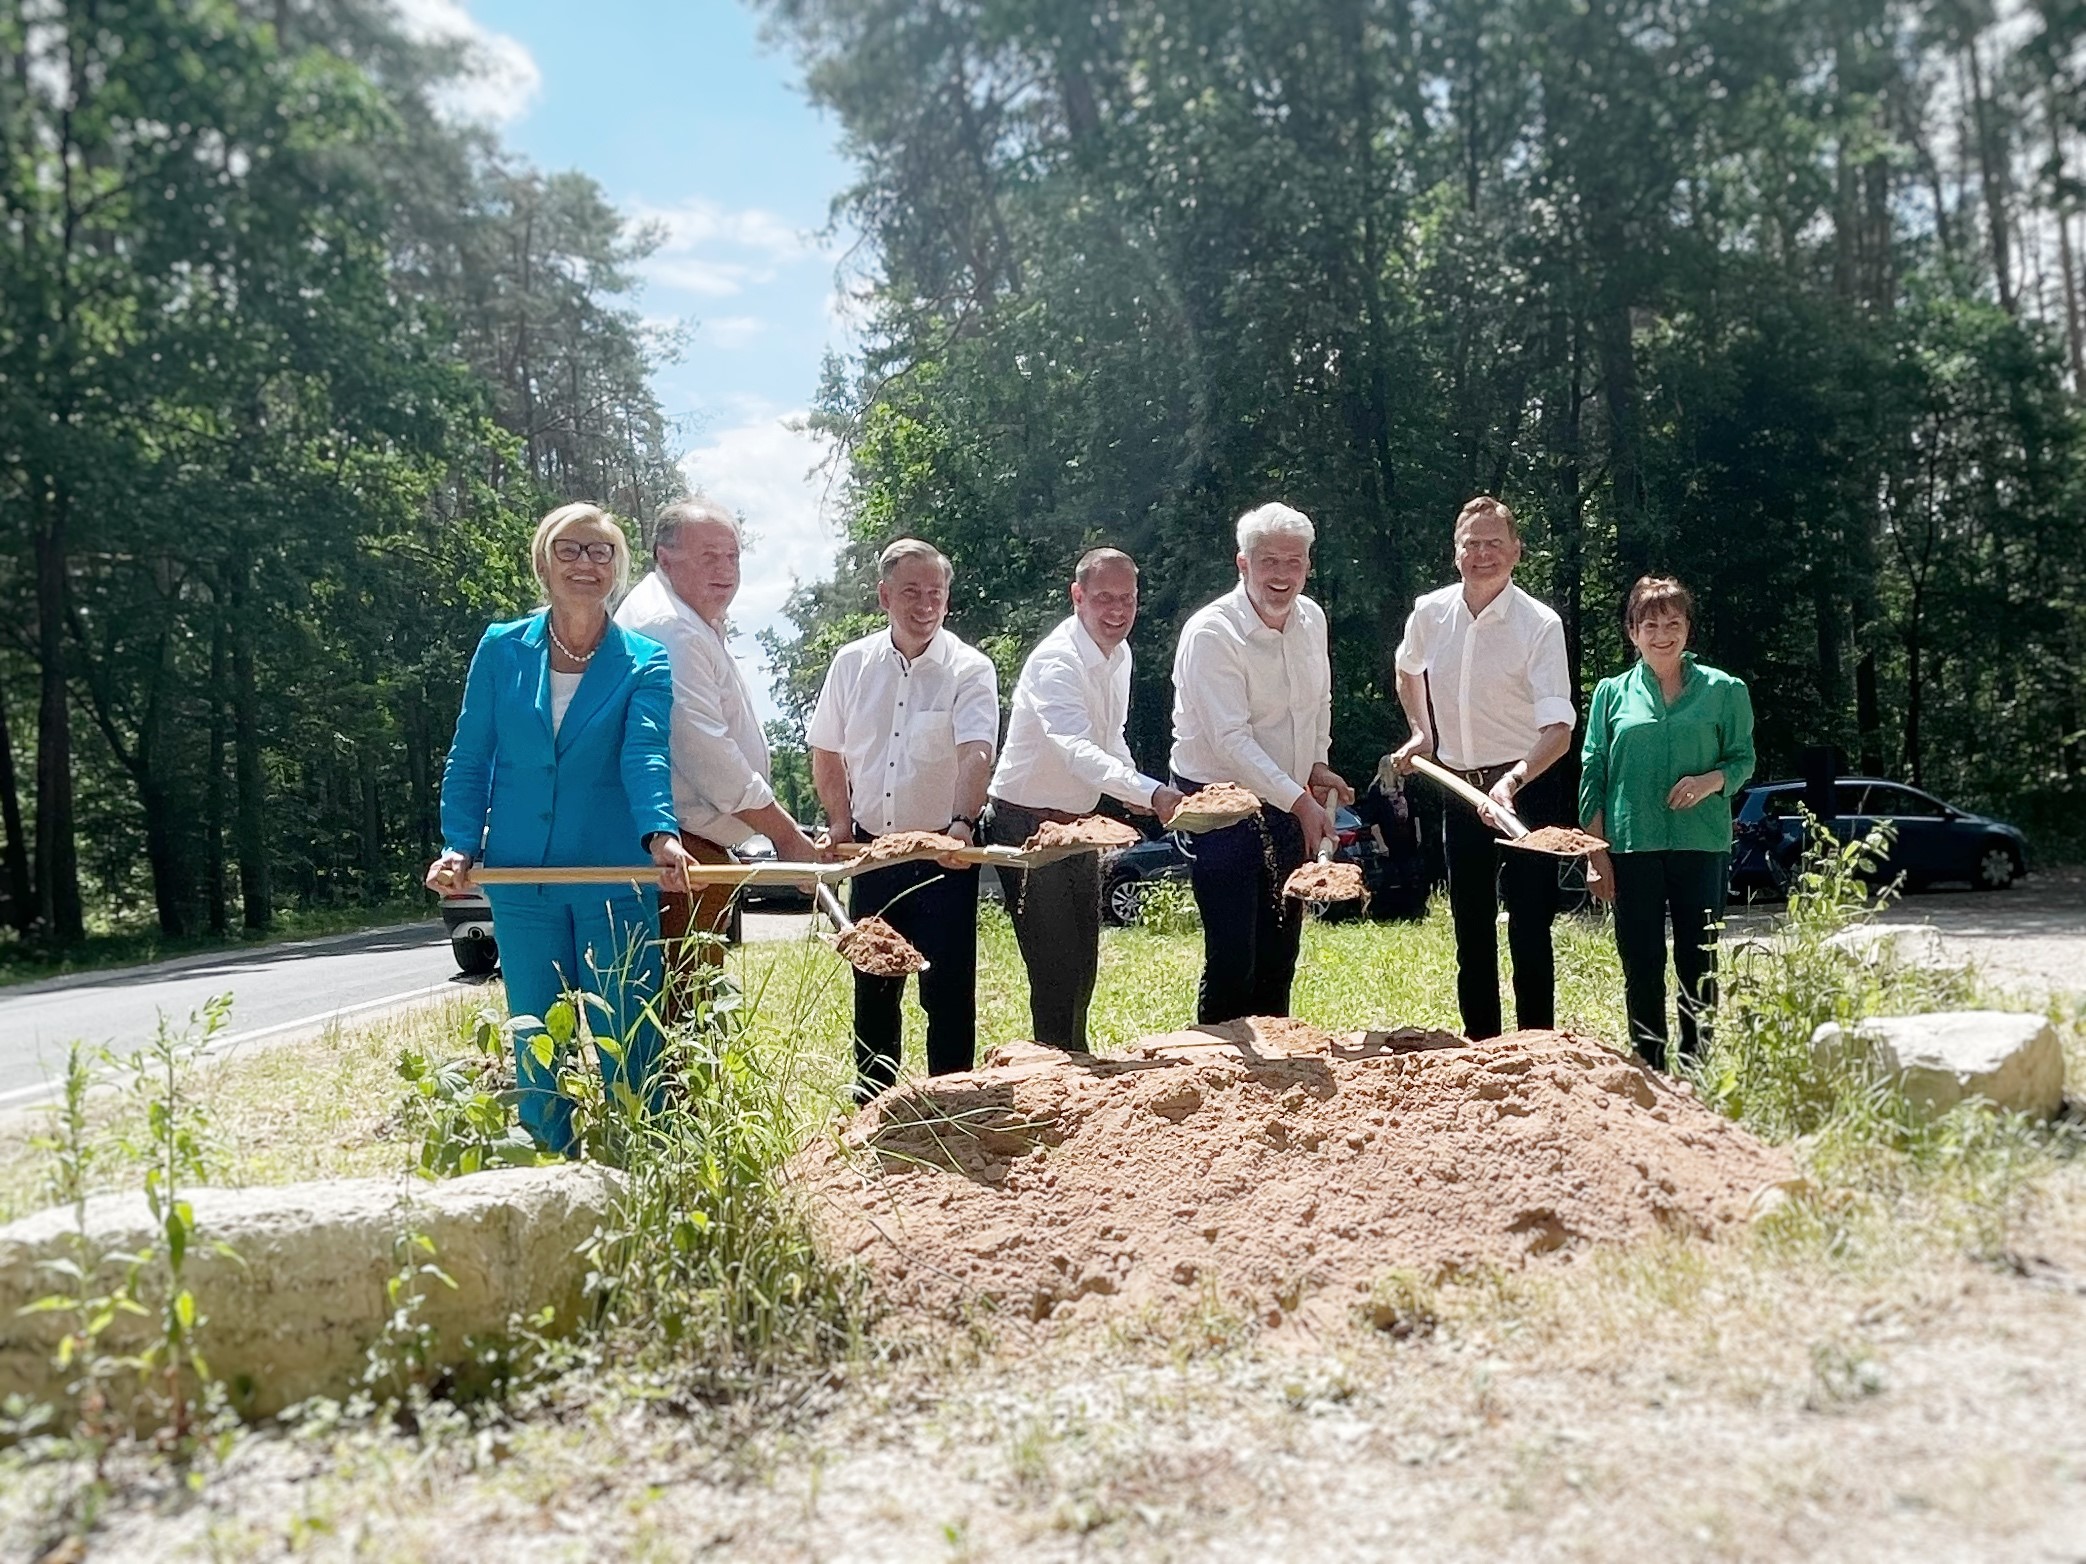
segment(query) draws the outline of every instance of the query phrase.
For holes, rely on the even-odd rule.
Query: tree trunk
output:
[[[259,700],[250,625],[246,622],[244,590],[235,594],[231,652],[233,680],[233,729],[236,793],[235,850],[238,859],[245,928],[256,931],[266,930],[272,922],[270,869],[265,820],[265,775],[260,728]]]
[[[59,944],[76,943],[85,937],[76,845],[66,650],[67,630],[65,617],[68,498],[62,488],[49,502],[35,541],[38,652],[41,672],[37,738],[35,860],[35,917],[48,938]]]
[[[204,862],[207,924],[212,934],[227,935],[229,928],[225,845],[226,817],[225,762],[228,649],[223,603],[220,597],[213,626],[209,694],[210,709],[205,804],[205,839]]]
[[[8,924],[26,934],[35,919],[35,896],[27,842],[25,838],[6,702],[0,698],[0,824],[4,824],[4,881]]]

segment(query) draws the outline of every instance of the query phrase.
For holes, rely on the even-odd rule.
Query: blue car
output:
[[[1847,777],[1834,784],[1834,813],[1823,822],[1842,843],[1862,836],[1879,823],[1888,823],[1895,833],[1886,858],[1873,877],[1883,885],[1902,878],[1905,890],[1916,890],[1947,882],[1966,883],[1979,890],[2003,890],[2028,873],[2027,842],[2022,832],[2010,824],[1963,810],[1910,786],[1880,778]],[[1777,781],[1743,789],[1735,807],[1731,880],[1734,896],[1757,891],[1783,892],[1801,857],[1806,785],[1800,781]]]

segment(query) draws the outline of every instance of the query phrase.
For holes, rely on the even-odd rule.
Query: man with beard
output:
[[[1191,616],[1180,636],[1174,666],[1173,783],[1185,793],[1215,782],[1236,782],[1262,799],[1260,816],[1195,838],[1191,880],[1203,927],[1205,960],[1198,991],[1197,1021],[1207,1024],[1249,1015],[1286,1016],[1301,936],[1302,904],[1280,894],[1288,875],[1337,834],[1330,805],[1354,800],[1352,788],[1329,767],[1331,695],[1326,619],[1321,607],[1302,593],[1316,531],[1308,516],[1284,504],[1266,504],[1244,514],[1236,524],[1238,586]]]

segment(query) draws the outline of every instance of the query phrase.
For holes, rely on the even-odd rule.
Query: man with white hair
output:
[[[683,843],[699,864],[729,863],[730,850],[758,834],[767,836],[782,860],[809,861],[817,851],[772,793],[769,752],[744,672],[725,639],[726,616],[739,588],[741,539],[738,521],[729,512],[699,498],[668,505],[654,524],[655,568],[630,593],[614,615],[618,624],[665,645],[672,665],[674,694],[670,741],[676,810]],[[674,975],[686,976],[722,941],[733,892],[724,886],[705,886],[690,894],[663,894],[660,926]],[[686,983],[667,984],[669,1019],[683,1010]]]
[[[1070,590],[1073,611],[1029,655],[1015,687],[1005,746],[991,783],[986,840],[1018,848],[1046,822],[1068,822],[1093,812],[1105,794],[1137,812],[1169,819],[1182,794],[1135,769],[1124,734],[1133,668],[1128,638],[1138,612],[1138,569],[1132,557],[1117,548],[1091,548],[1078,560]],[[1087,1017],[1098,974],[1102,887],[1099,855],[1090,851],[1029,871],[1002,871],[1008,910],[1028,975],[1034,1040],[1076,1052],[1088,1052]]]
[[[1280,894],[1288,875],[1337,834],[1330,808],[1334,800],[1352,803],[1354,790],[1330,768],[1331,688],[1326,619],[1320,606],[1302,594],[1316,531],[1307,515],[1273,502],[1244,513],[1236,527],[1238,586],[1191,616],[1181,632],[1174,664],[1173,781],[1185,793],[1217,781],[1242,785],[1263,800],[1259,817],[1195,838],[1190,878],[1203,925],[1205,960],[1198,991],[1197,1021],[1206,1024],[1252,1015],[1286,1016],[1301,934],[1302,905]]]

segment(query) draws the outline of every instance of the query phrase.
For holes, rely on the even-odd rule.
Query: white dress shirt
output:
[[[1175,655],[1172,768],[1176,775],[1201,783],[1230,782],[1246,787],[1276,808],[1289,809],[1303,793],[1312,767],[1329,758],[1331,727],[1330,665],[1324,612],[1311,598],[1297,596],[1282,630],[1269,628],[1250,603],[1243,581],[1232,591],[1194,613],[1183,628]]]
[[[1075,613],[1056,626],[1029,655],[1015,687],[1005,746],[991,784],[991,795],[1015,805],[1080,814],[1091,812],[1104,794],[1148,808],[1159,782],[1137,771],[1129,753],[1125,733],[1133,657],[1126,642],[1104,656]]]
[[[661,572],[655,569],[633,588],[615,614],[618,625],[659,642],[668,652],[675,687],[669,742],[676,813],[682,830],[727,848],[741,844],[757,833],[737,815],[773,803],[769,752],[744,673],[721,632],[681,599]]]
[[[1395,657],[1400,673],[1427,675],[1436,726],[1436,758],[1451,770],[1474,771],[1514,763],[1529,754],[1542,727],[1576,722],[1562,622],[1556,612],[1511,583],[1475,618],[1470,614],[1461,583],[1418,597]]]
[[[906,659],[897,649],[887,628],[842,646],[829,669],[807,731],[808,745],[840,754],[844,760],[854,823],[877,835],[903,830],[942,831],[955,814],[959,745],[976,741],[997,748],[999,717],[996,670],[988,658],[943,628],[918,658]]]

